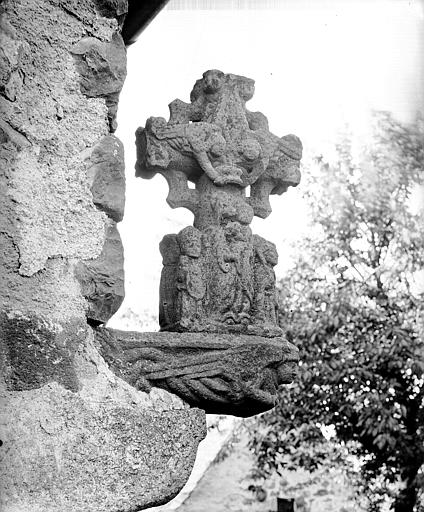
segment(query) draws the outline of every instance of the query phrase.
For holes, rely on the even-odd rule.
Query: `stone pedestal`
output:
[[[275,285],[275,273],[273,267],[277,264],[278,258],[275,245],[252,233],[250,227],[235,221],[230,221],[225,225],[209,226],[202,230],[192,227],[185,228],[176,235],[167,235],[160,245],[164,266],[161,277],[159,314],[161,331],[181,332],[238,333],[268,336],[278,336],[283,333],[278,324],[278,308]]]

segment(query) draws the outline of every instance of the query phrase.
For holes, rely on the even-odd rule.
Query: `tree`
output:
[[[417,509],[423,480],[422,469],[424,462],[424,359],[422,291],[417,288],[417,277],[424,268],[424,216],[412,199],[424,176],[424,133],[422,120],[410,125],[399,124],[389,113],[374,113],[372,134],[367,145],[359,150],[348,134],[342,137],[336,148],[337,160],[331,165],[321,157],[304,174],[307,201],[312,214],[313,230],[299,245],[294,267],[280,283],[281,324],[288,338],[301,349],[300,372],[294,384],[281,390],[279,406],[259,418],[251,435],[250,447],[256,455],[257,469],[263,473],[280,469],[288,464],[312,470],[327,460],[330,451],[335,459],[346,448],[362,461],[361,483],[369,511],[379,511],[384,500],[389,500],[395,512],[411,512]],[[321,432],[323,426],[334,428],[335,436],[330,449]],[[341,450],[334,451],[334,439]]]

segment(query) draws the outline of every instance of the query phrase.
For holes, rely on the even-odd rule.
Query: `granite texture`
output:
[[[99,257],[92,261],[79,262],[75,270],[75,274],[81,285],[81,292],[87,301],[88,307],[86,312],[87,320],[94,325],[106,323],[120,307],[124,298],[124,253],[121,238],[115,222],[111,221],[106,227],[106,236],[104,245],[101,253]]]
[[[4,512],[129,512],[160,504],[173,497],[188,479],[199,441],[205,434],[203,411],[189,409],[180,398],[156,388],[147,393],[135,389],[110,371],[94,345],[91,324],[104,323],[119,306],[123,297],[123,250],[116,224],[123,217],[125,180],[122,144],[113,134],[118,97],[125,75],[126,56],[120,33],[127,6],[126,0],[3,0],[0,10],[0,269],[0,447],[0,509]]]
[[[64,8],[46,1],[35,2],[20,0],[8,0],[2,4],[2,20],[8,27],[8,42],[4,48],[3,59],[15,62],[14,67],[6,66],[5,90],[13,84],[17,74],[23,79],[16,89],[13,101],[9,95],[0,95],[0,108],[2,115],[3,133],[7,133],[7,141],[0,157],[6,161],[2,168],[2,191],[0,231],[11,235],[19,252],[19,274],[30,277],[44,269],[48,258],[96,258],[100,252],[103,244],[104,215],[94,206],[87,182],[83,152],[108,132],[107,111],[104,99],[88,99],[80,92],[79,77],[70,49],[86,34],[85,24],[68,13]],[[92,13],[91,18],[101,37],[107,40],[114,34],[114,25],[111,20],[99,20]],[[19,46],[19,60],[14,57]]]
[[[124,215],[125,201],[125,174],[124,151],[122,142],[115,135],[109,135],[100,140],[94,147],[88,159],[87,175],[91,182],[91,192],[93,197],[93,201],[97,208],[105,212],[110,218],[116,222],[122,221]]]
[[[195,83],[190,95],[190,104],[177,99],[169,104],[170,116],[168,121],[161,117],[151,117],[136,132],[137,161],[135,174],[148,180],[157,174],[163,175],[169,184],[168,204],[173,208],[185,207],[194,214],[193,226],[187,226],[178,233],[165,235],[159,246],[163,262],[160,284],[159,320],[161,333],[130,333],[100,329],[96,333],[99,349],[112,370],[138,389],[147,390],[155,386],[171,391],[193,406],[198,406],[210,413],[252,416],[274,407],[279,386],[293,381],[298,360],[298,350],[285,340],[280,326],[274,267],[279,263],[275,244],[251,232],[250,225],[254,217],[266,218],[271,212],[269,195],[285,193],[289,187],[299,185],[302,143],[295,135],[276,136],[269,131],[267,118],[261,113],[248,111],[245,104],[254,95],[254,80],[216,70],[208,70]]]
[[[262,113],[248,111],[245,104],[254,95],[254,80],[244,77],[210,69],[194,84],[189,104],[177,99],[169,104],[170,118],[150,117],[136,132],[137,157],[136,175],[148,179],[159,173],[165,177],[169,186],[168,202],[172,208],[183,207],[194,213],[194,223],[176,234],[167,234],[160,245],[164,266],[161,279],[159,314],[161,331],[181,332],[235,333],[264,336],[281,336],[282,332],[278,324],[278,307],[276,296],[274,267],[279,260],[274,244],[251,232],[250,225],[254,216],[265,218],[271,213],[270,194],[282,194],[291,186],[297,186],[300,180],[301,141],[293,134],[277,137],[269,131],[267,118]],[[250,186],[250,196],[246,195],[246,188]]]
[[[1,392],[0,436],[3,443],[0,449],[1,472],[0,487],[0,507],[2,511],[25,512],[67,511],[78,512],[115,512],[140,510],[149,506],[163,503],[173,498],[183,486],[191,470],[198,444],[205,434],[203,413],[198,410],[155,411],[136,407],[132,404],[109,401],[98,402],[85,400],[56,384],[49,384],[40,389],[16,394]]]
[[[120,33],[114,33],[110,41],[100,41],[94,37],[87,37],[80,40],[71,50],[76,62],[76,67],[80,75],[80,85],[82,93],[88,97],[101,97],[106,99],[106,105],[108,109],[108,118],[111,132],[115,131],[117,126],[116,118],[119,96],[122,87],[126,76],[126,55],[125,46]]]
[[[199,407],[211,414],[229,414],[237,416],[246,417],[261,413],[275,406],[279,385],[291,383],[295,375],[299,357],[297,348],[282,338],[275,337],[267,338],[251,335],[196,333],[147,333],[129,332],[106,328],[100,328],[95,331],[96,345],[112,371],[135,388],[147,392],[154,386],[167,390],[177,395],[194,407]]]
[[[2,353],[2,372],[4,380],[8,389],[20,391],[40,388],[44,385],[53,381],[72,391],[77,391],[80,387],[74,365],[75,352],[87,336],[87,326],[82,322],[72,321],[68,323],[55,324],[44,318],[19,314],[4,314],[0,315],[0,349]]]

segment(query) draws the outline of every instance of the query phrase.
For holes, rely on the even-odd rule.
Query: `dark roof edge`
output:
[[[128,46],[134,43],[144,29],[162,9],[169,0],[128,0],[128,11],[122,29],[122,36],[126,46]]]

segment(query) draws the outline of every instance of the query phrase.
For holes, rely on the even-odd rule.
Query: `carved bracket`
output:
[[[227,414],[246,417],[261,413],[275,406],[278,387],[291,382],[294,377],[299,357],[297,348],[282,338],[266,338],[255,336],[217,335],[185,333],[149,333],[127,332],[100,327],[95,333],[99,351],[114,372],[121,378],[139,390],[148,391],[154,386],[167,390],[179,396],[192,406],[204,409],[206,413]]]

